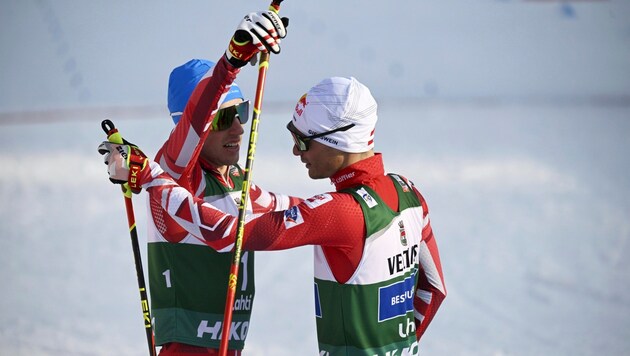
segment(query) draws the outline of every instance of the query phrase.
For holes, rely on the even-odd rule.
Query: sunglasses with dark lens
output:
[[[355,126],[355,124],[350,124],[339,128],[313,135],[309,136],[304,136],[294,125],[292,121],[287,124],[287,128],[292,135],[296,147],[300,152],[308,151],[310,141],[314,139],[326,136],[336,132],[345,131]]]
[[[239,122],[243,124],[247,123],[249,116],[249,100],[247,100],[235,105],[223,108],[218,110],[213,120],[211,125],[212,131],[221,131],[229,129],[232,125],[235,118],[238,118]]]

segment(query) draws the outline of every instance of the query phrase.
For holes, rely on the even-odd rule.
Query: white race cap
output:
[[[296,105],[293,116],[293,124],[305,137],[337,129],[352,124],[356,125],[347,130],[335,132],[325,136],[313,139],[323,144],[344,152],[355,153],[366,152],[374,147],[374,134],[377,117],[377,104],[368,88],[353,77],[333,77],[322,80],[301,97]]]

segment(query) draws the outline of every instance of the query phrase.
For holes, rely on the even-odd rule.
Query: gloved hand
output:
[[[227,60],[236,67],[242,67],[256,55],[260,51],[265,51],[272,52],[276,54],[280,53],[280,43],[282,38],[286,37],[286,27],[288,27],[288,18],[285,17],[281,19],[276,12],[269,10],[270,11],[248,13],[240,23],[229,44],[228,48],[225,53]]]
[[[109,178],[112,183],[121,184],[128,183],[130,188],[133,193],[138,194],[142,189],[139,183],[138,178],[140,173],[148,164],[148,159],[144,153],[136,146],[125,141],[125,144],[118,144],[107,141],[103,141],[98,148],[98,152],[104,156],[104,162],[108,167]]]

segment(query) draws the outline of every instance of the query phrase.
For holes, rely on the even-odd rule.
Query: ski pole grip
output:
[[[103,130],[107,135],[108,141],[114,143],[119,144],[123,144],[124,142],[122,137],[118,131],[115,127],[112,121],[108,119],[104,119],[101,124],[101,126]]]
[[[273,0],[269,8],[270,11],[275,11],[273,12],[278,13],[280,9],[280,5],[283,0]]]

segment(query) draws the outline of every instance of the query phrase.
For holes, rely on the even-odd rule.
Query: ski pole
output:
[[[140,295],[143,318],[149,351],[149,356],[157,356],[156,352],[149,306],[139,245],[132,202],[132,192],[127,182],[122,186],[131,240],[137,277]],[[110,119],[104,119],[101,124],[102,128],[107,135],[109,141],[118,144],[129,144],[122,137]]]
[[[250,187],[258,133],[258,126],[259,122],[267,71],[269,63],[269,52],[261,52],[260,56],[258,77],[254,103],[251,127],[249,138],[248,150],[240,203],[238,209],[238,218],[237,233],[229,275],[226,302],[224,312],[223,327],[219,352],[219,356],[226,356],[227,354],[233,311],[233,306],[235,298],[238,277],[242,243],[244,232],[246,209],[248,204]],[[280,8],[280,3],[284,0],[273,0],[268,10],[278,13]]]

